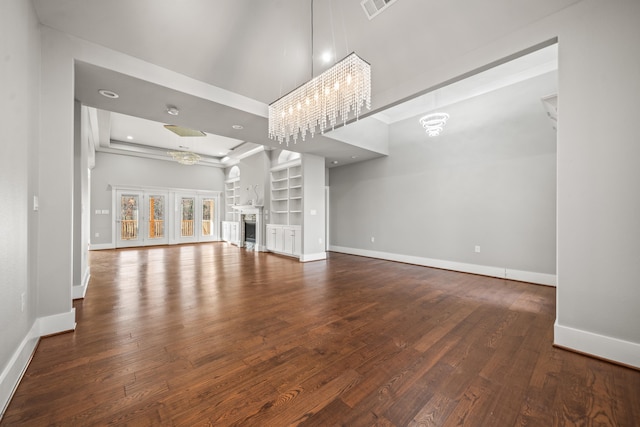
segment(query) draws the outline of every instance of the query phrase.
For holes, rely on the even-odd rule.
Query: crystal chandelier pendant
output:
[[[181,164],[186,165],[193,165],[197,163],[201,160],[201,156],[197,154],[192,152],[180,151],[169,151],[168,154],[171,155],[174,160]]]
[[[281,145],[284,141],[288,145],[292,139],[295,144],[299,136],[304,141],[307,133],[313,137],[316,132],[324,133],[329,128],[334,129],[339,120],[344,124],[351,118],[359,119],[363,108],[371,109],[371,65],[354,53],[352,53],[321,74],[275,101],[269,105],[269,121],[268,130],[270,139],[277,140]]]

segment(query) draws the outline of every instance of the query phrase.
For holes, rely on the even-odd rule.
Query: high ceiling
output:
[[[33,0],[41,24],[246,97],[266,105],[309,79],[312,73],[311,22],[311,0],[186,0],[182,1],[156,0]],[[313,4],[313,74],[317,75],[337,60],[354,51],[372,65],[373,113],[384,110],[384,104],[404,82],[414,81],[441,63],[450,61],[580,0],[540,0],[533,2],[494,0],[480,2],[405,0],[398,0],[370,21],[358,0],[316,0]],[[167,124],[166,105],[176,105],[182,111],[174,123],[225,137],[223,145],[215,147],[210,156],[233,148],[228,139],[277,147],[277,143],[267,138],[267,119],[262,115],[214,103],[90,64],[76,63],[76,98],[87,106]],[[381,150],[369,149],[366,144],[317,136],[311,141],[300,142],[289,148],[295,151],[309,152],[340,160],[342,164],[383,155]],[[122,94],[116,103],[97,94],[97,88],[107,88]],[[334,59],[324,64],[321,56],[328,50]],[[243,130],[232,129],[233,124],[243,124]],[[112,129],[112,135],[119,135],[117,129]]]

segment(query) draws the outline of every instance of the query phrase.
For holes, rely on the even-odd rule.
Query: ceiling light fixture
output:
[[[429,136],[432,137],[438,136],[443,129],[446,123],[450,116],[446,113],[434,113],[423,116],[419,121]]]
[[[232,128],[236,130],[242,130],[243,128],[243,126],[242,125],[234,124],[236,125],[232,125]]]
[[[197,163],[201,160],[201,156],[195,153],[187,151],[168,151],[167,154],[171,155],[174,160],[181,164],[186,165],[193,165]]]
[[[339,117],[345,125],[350,116],[358,119],[363,107],[371,109],[371,69],[370,64],[363,60],[353,52],[314,79],[313,74],[313,0],[311,0],[311,80],[280,98],[269,105],[268,133],[270,138],[277,140],[281,145],[283,141],[288,145],[291,139],[296,143],[299,135],[304,142],[307,132],[313,137],[317,130],[322,133],[329,128],[334,129]]]
[[[108,98],[115,99],[119,98],[119,95],[116,93],[110,90],[102,89],[101,88],[98,92],[103,96]]]
[[[169,114],[174,116],[178,116],[179,114],[179,110],[177,107],[173,106],[167,106],[166,111]]]
[[[201,131],[183,127],[175,125],[165,125],[163,127],[181,137],[199,137],[206,136],[206,133]]]

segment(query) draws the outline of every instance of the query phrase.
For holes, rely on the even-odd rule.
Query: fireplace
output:
[[[245,219],[244,224],[244,241],[247,242],[255,244],[256,242],[256,223],[254,219],[253,221]]]
[[[261,251],[265,251],[264,244],[263,219],[263,207],[251,205],[239,206],[237,205],[232,208],[240,212],[240,219],[238,225],[238,246],[246,248],[250,250]]]

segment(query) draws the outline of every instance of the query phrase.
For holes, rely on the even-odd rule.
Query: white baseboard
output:
[[[556,287],[557,285],[557,276],[551,274],[532,272],[509,269],[505,269],[505,278],[513,280],[532,283],[539,284]]]
[[[435,259],[377,251],[362,249],[337,246],[331,245],[329,250],[337,252],[406,263],[461,272],[520,281],[551,286],[556,286],[556,275],[516,270],[499,267],[487,266]]]
[[[75,318],[75,308],[71,308],[69,312],[38,318],[36,322],[38,327],[37,331],[39,336],[45,336],[63,332],[71,331],[75,330],[76,325]]]
[[[12,397],[28,366],[38,344],[40,337],[57,333],[74,330],[76,325],[75,318],[75,309],[71,309],[69,312],[50,316],[42,317],[35,320],[31,328],[22,341],[0,374],[0,407],[2,411],[0,414],[1,419]]]
[[[111,243],[106,243],[102,244],[90,244],[90,246],[89,250],[98,250],[115,249],[115,244]]]
[[[90,269],[91,268],[87,267],[81,284],[72,287],[72,299],[82,299],[85,297],[89,282],[90,278]]]
[[[308,254],[304,254],[299,257],[300,262],[308,262],[313,261],[324,260],[328,257],[327,256],[326,252],[320,252],[322,253]]]
[[[20,344],[18,348],[14,353],[2,372],[0,374],[0,407],[2,411],[0,415],[1,420],[13,395],[27,368],[39,341],[38,326],[37,319],[30,330]]]
[[[554,344],[561,347],[579,352],[640,369],[640,344],[610,337],[561,325],[556,321],[554,328]]]

